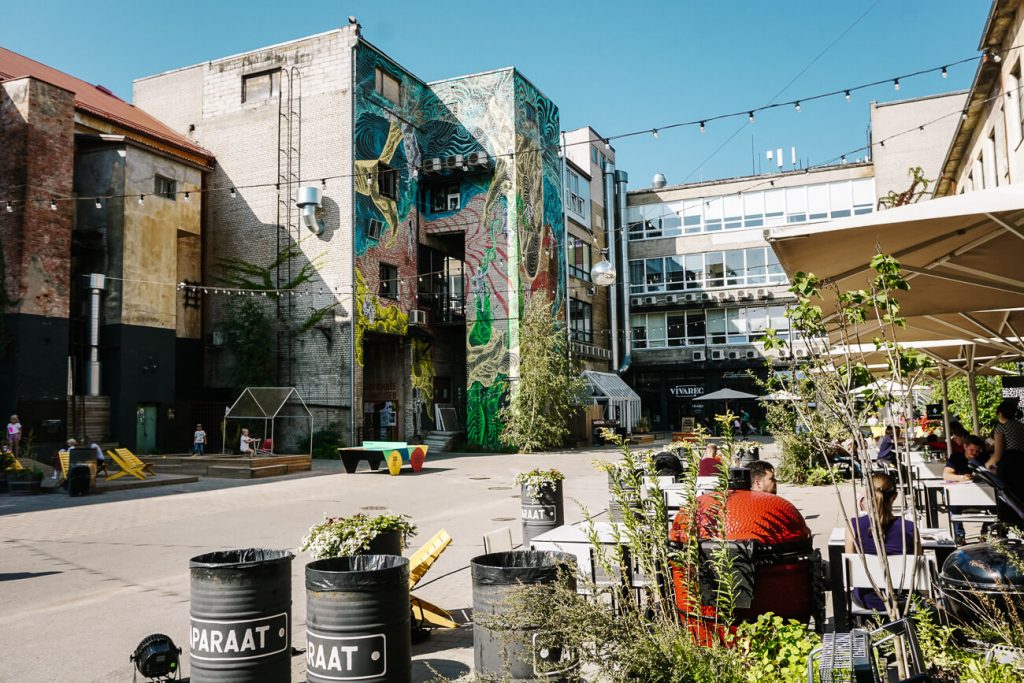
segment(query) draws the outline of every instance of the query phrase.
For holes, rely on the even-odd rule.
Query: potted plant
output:
[[[14,470],[7,471],[7,484],[9,492],[13,495],[32,495],[40,492],[43,475],[43,471],[38,467],[34,467],[30,469]]]
[[[384,514],[373,516],[360,513],[346,517],[330,517],[325,514],[324,520],[312,526],[307,535],[302,540],[301,550],[308,550],[315,560],[339,557],[346,557],[362,554],[387,554],[400,555],[406,540],[417,533],[417,527],[410,522],[407,515],[395,514]]]
[[[637,433],[648,433],[651,429],[651,421],[647,416],[643,416],[638,420],[636,425],[633,431]]]
[[[524,546],[528,546],[533,537],[564,524],[564,506],[562,482],[565,478],[563,473],[556,469],[542,469],[536,468],[530,471],[519,473],[513,482],[521,487],[523,538]]]

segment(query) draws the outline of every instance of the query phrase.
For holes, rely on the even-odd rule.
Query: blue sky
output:
[[[370,3],[309,1],[286,5],[264,1],[180,0],[176,2],[43,0],[10,4],[0,25],[0,45],[110,89],[127,100],[135,78],[324,31],[345,24],[350,13],[358,17],[366,37],[426,81],[514,65],[560,106],[563,129],[591,125],[605,136],[759,107],[774,100],[787,101],[938,66],[975,55],[990,1],[984,0],[775,1],[571,2],[564,0],[497,2],[397,0]],[[970,87],[975,63],[951,69],[947,80],[933,74],[902,81],[898,94],[889,84],[855,94],[852,102],[837,98],[763,113],[751,126],[742,118],[710,124],[702,136],[695,127],[614,142],[620,166],[630,172],[631,187],[647,187],[654,172],[663,172],[671,183],[749,174],[768,149],[796,147],[798,156],[814,165],[865,145],[869,100],[887,101]],[[817,54],[847,33],[815,61]]]

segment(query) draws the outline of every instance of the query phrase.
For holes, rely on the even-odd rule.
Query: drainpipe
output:
[[[607,257],[610,263],[615,267],[616,261],[615,228],[615,205],[614,164],[607,163],[603,172],[603,179],[605,199],[605,216]],[[610,369],[615,370],[619,365],[619,344],[618,309],[616,285],[613,284],[607,288],[610,316],[611,340],[610,338],[611,352]]]
[[[105,289],[105,275],[93,273],[88,275],[90,294],[89,343],[89,358],[86,368],[86,381],[88,396],[95,397],[100,395],[100,380],[101,368],[98,356],[100,312],[100,300],[101,294]]]
[[[566,350],[571,369],[572,361],[572,344],[571,313],[569,279],[569,244],[570,234],[568,228],[568,220],[566,200],[567,165],[566,160],[567,153],[565,131],[560,132],[561,140],[561,150],[562,226],[563,242],[565,249],[565,257],[563,261],[565,299],[564,303],[567,349]]]
[[[628,172],[620,170],[615,171],[616,192],[619,204],[619,217],[618,226],[621,250],[621,266],[622,279],[623,319],[622,327],[624,331],[623,356],[621,364],[616,371],[620,374],[626,373],[631,364],[630,294],[630,279],[628,233],[626,226],[626,186],[628,182]]]

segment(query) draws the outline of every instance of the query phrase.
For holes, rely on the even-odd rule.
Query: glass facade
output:
[[[752,307],[635,314],[631,316],[633,349],[648,349],[689,346],[748,344],[760,341],[768,329],[774,329],[779,337],[786,339],[789,335],[789,323],[785,306]]]
[[[787,278],[771,247],[753,247],[744,249],[707,252],[632,260],[630,262],[630,294],[641,294],[701,290],[728,287],[745,287],[787,284]]]
[[[834,219],[873,212],[875,194],[873,178],[861,178],[787,188],[769,189],[712,197],[696,198],[663,203],[627,207],[627,227],[631,240],[649,239],[734,230],[772,227],[789,224]]]

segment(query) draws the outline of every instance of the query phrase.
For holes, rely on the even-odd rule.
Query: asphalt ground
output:
[[[461,624],[471,620],[472,594],[469,561],[482,552],[483,533],[511,526],[514,544],[521,541],[519,490],[512,482],[517,473],[539,467],[555,467],[564,472],[566,523],[583,520],[582,505],[603,520],[607,503],[606,477],[592,462],[619,459],[613,447],[528,455],[452,454],[428,459],[422,472],[414,475],[406,468],[398,478],[364,468],[346,475],[338,462],[314,461],[314,471],[271,480],[243,481],[206,478],[194,483],[71,498],[57,493],[27,497],[0,496],[0,681],[129,681],[134,673],[128,658],[142,638],[155,632],[167,634],[184,650],[182,675],[188,676],[189,559],[206,552],[248,547],[297,549],[309,527],[324,517],[387,511],[409,514],[420,530],[406,556],[442,528],[454,539],[413,593],[450,611]],[[431,638],[413,647],[415,681],[429,680],[437,673],[453,678],[472,669],[472,626],[466,625],[450,631],[434,631]],[[779,492],[799,506],[815,536],[815,546],[824,548],[829,532],[842,518],[833,489],[782,487]],[[311,559],[298,551],[292,566],[292,638],[294,647],[304,649],[305,613],[304,565]],[[293,657],[293,681],[305,681],[305,655]],[[773,447],[767,444],[762,453],[771,457]]]

